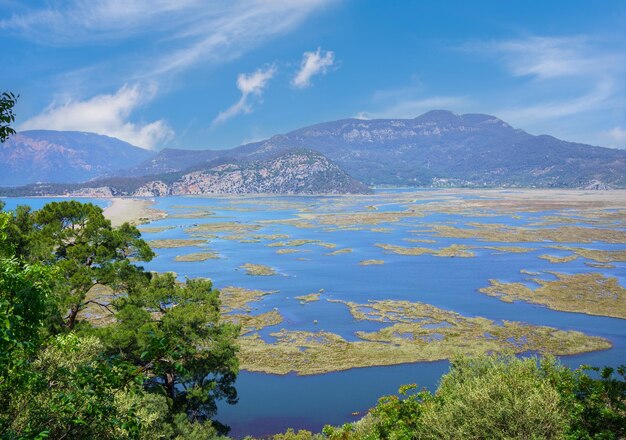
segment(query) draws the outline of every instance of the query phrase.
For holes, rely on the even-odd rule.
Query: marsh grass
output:
[[[313,293],[309,294],[295,297],[295,299],[300,301],[301,304],[307,304],[305,303],[315,302],[320,300],[321,293]]]
[[[415,247],[411,248],[387,244],[376,244],[375,246],[379,247],[389,252],[401,255],[419,256],[427,254],[439,257],[461,257],[466,258],[475,256],[475,253],[470,250],[471,248],[467,246],[454,244],[444,248],[437,249],[433,249],[421,247]]]
[[[176,227],[174,226],[142,226],[138,228],[140,232],[145,233],[158,233],[173,229]]]
[[[246,263],[240,267],[246,270],[246,274],[254,276],[268,276],[277,275],[276,271],[272,268],[266,265],[249,263]]]
[[[447,359],[462,353],[472,355],[490,352],[514,352],[536,351],[564,355],[610,348],[611,344],[604,339],[573,331],[563,331],[548,327],[505,321],[501,324],[484,318],[470,318],[423,303],[400,301],[374,301],[364,304],[333,300],[347,306],[355,319],[391,323],[386,327],[376,332],[357,332],[358,341],[350,342],[335,333],[323,331],[317,332],[282,330],[270,334],[276,339],[276,343],[268,343],[255,334],[240,338],[240,360],[242,369],[278,374],[286,374],[293,371],[301,375],[318,374],[361,367]]]
[[[219,259],[220,257],[218,253],[211,251],[204,251],[202,252],[192,253],[184,255],[179,255],[174,258],[174,261],[179,262],[198,262],[205,261],[211,259]]]
[[[314,239],[293,239],[295,240],[283,241],[279,241],[267,244],[268,247],[297,247],[310,244],[330,249],[336,248],[337,244],[324,242],[320,240]]]
[[[598,273],[584,273],[571,275],[560,273],[553,273],[558,279],[550,281],[536,278],[529,279],[540,285],[534,290],[522,283],[507,283],[492,279],[489,286],[478,290],[483,293],[506,302],[523,301],[543,305],[551,309],[626,319],[626,290],[618,282],[617,278],[604,276]]]
[[[152,240],[147,242],[153,249],[170,248],[193,247],[197,247],[206,244],[206,240],[200,239],[161,239],[157,240]]]
[[[626,261],[626,249],[618,250],[604,250],[575,247],[561,246],[550,246],[551,248],[573,252],[574,254],[583,258],[595,261],[599,263],[621,262]]]
[[[359,262],[359,265],[363,266],[376,265],[380,265],[385,264],[385,261],[383,260],[374,259],[370,259],[368,260],[363,260]]]
[[[480,246],[481,249],[493,250],[504,253],[527,253],[532,252],[537,250],[537,248],[526,247],[516,246]]]
[[[231,314],[223,315],[223,319],[227,322],[230,322],[241,326],[240,336],[259,331],[267,327],[278,325],[282,323],[284,318],[278,311],[273,310],[268,312],[256,315],[246,314]]]
[[[261,300],[268,295],[278,293],[275,291],[264,291],[244,288],[240,287],[229,286],[224,288],[220,289],[220,296],[222,311],[224,313],[228,313],[234,310],[239,310],[247,312],[250,312],[252,309],[250,304]]]
[[[353,250],[350,248],[342,248],[344,249],[340,249],[327,253],[323,254],[326,256],[333,256],[342,254],[351,253]]]
[[[600,241],[608,243],[626,243],[626,231],[594,228],[588,228],[576,226],[564,226],[556,228],[531,228],[517,227],[500,224],[467,223],[470,228],[462,228],[445,225],[432,225],[432,231],[442,237],[472,239],[491,242],[512,242],[516,243],[527,242],[542,242],[549,241],[553,242],[584,243],[590,243],[596,241]]]
[[[191,234],[198,233],[217,233],[222,232],[235,233],[239,233],[253,231],[260,229],[261,225],[235,222],[216,222],[212,223],[206,223],[186,228],[185,231]]]
[[[278,254],[290,254],[309,251],[310,250],[301,249],[285,248],[281,248],[283,249],[279,249],[275,252]]]
[[[549,261],[550,263],[557,264],[565,263],[573,261],[577,259],[578,259],[578,255],[574,254],[572,254],[565,256],[557,256],[546,254],[544,254],[539,256],[539,258]]]

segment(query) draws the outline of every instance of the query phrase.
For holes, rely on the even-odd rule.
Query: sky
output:
[[[130,0],[0,0],[0,91],[19,93],[15,125],[18,130],[41,129],[90,131],[119,138],[143,148],[224,149],[317,123],[346,118],[413,118],[432,109],[491,114],[533,134],[550,134],[565,140],[626,149],[626,0],[534,0],[516,1],[494,0]]]

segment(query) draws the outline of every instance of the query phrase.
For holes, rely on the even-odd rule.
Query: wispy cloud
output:
[[[139,147],[151,149],[160,146],[174,135],[173,130],[162,120],[143,124],[133,123],[129,119],[134,110],[143,105],[153,98],[156,92],[156,86],[144,88],[137,85],[131,86],[124,85],[114,94],[107,94],[99,95],[87,100],[71,100],[61,103],[53,103],[39,115],[27,120],[18,127],[20,130],[37,129],[72,130],[94,132],[119,138]]]
[[[122,87],[113,95],[101,94],[93,97],[94,92],[119,87],[128,82],[139,84],[157,84],[160,94],[176,86],[178,76],[196,67],[216,66],[234,59],[275,37],[292,31],[309,16],[331,2],[329,0],[111,0],[50,0],[16,7],[12,15],[0,14],[0,32],[17,36],[43,46],[72,47],[82,48],[106,44],[121,49],[109,51],[111,55],[97,59],[97,65],[85,64],[74,66],[63,74],[57,74],[51,95],[67,97],[65,105],[54,102],[41,114],[32,118],[25,127],[35,123],[42,128],[75,127],[102,132],[124,134],[123,139],[151,147],[156,145],[162,134],[168,132],[164,121],[140,127],[127,122],[126,106],[114,107],[109,113],[108,122],[89,124],[80,111],[71,112],[64,117],[57,117],[62,109],[69,110],[99,107],[99,103],[106,100],[115,101],[122,96],[129,98],[135,87]],[[251,108],[246,96],[231,113],[248,112]],[[219,119],[228,119],[228,110]],[[79,91],[91,90],[91,96]],[[257,92],[248,92],[247,96],[254,96]],[[98,113],[103,117],[105,112],[102,108]],[[54,124],[45,127],[44,123]]]
[[[626,148],[626,128],[620,126],[616,126],[609,130],[601,132],[600,135],[601,138],[606,140],[609,145],[616,147],[622,148]]]
[[[518,90],[520,105],[510,104],[498,111],[501,116],[523,124],[575,115],[616,105],[615,99],[623,85],[623,78],[626,73],[626,52],[614,48],[606,49],[604,45],[585,36],[563,37],[549,37],[532,36],[521,39],[482,43],[465,44],[461,49],[496,59],[514,77],[528,77],[531,81],[522,85],[522,90]]]
[[[69,46],[79,46],[107,42],[113,43],[131,39],[143,40],[140,46],[132,56],[131,76],[137,79],[146,78],[154,80],[163,75],[179,72],[201,63],[218,63],[232,59],[272,37],[292,30],[313,12],[327,4],[330,0],[234,0],[226,2],[217,0],[106,0],[75,0],[64,2],[52,0],[41,8],[31,8],[0,21],[0,29],[44,45]]]
[[[593,89],[582,95],[570,98],[566,97],[555,99],[549,101],[545,100],[535,104],[527,104],[520,106],[515,106],[504,108],[498,111],[498,115],[505,119],[509,119],[514,120],[518,123],[525,123],[537,121],[542,121],[580,114],[594,110],[601,109],[609,104],[610,100],[615,96],[616,88],[616,84],[612,80],[607,78],[595,84]]]
[[[276,66],[270,66],[266,68],[261,69],[249,74],[239,74],[237,80],[237,87],[241,93],[240,99],[229,108],[219,113],[212,123],[214,125],[220,124],[233,117],[243,113],[251,113],[253,104],[252,100],[259,100],[267,86],[269,81],[276,72]]]
[[[612,55],[598,52],[590,39],[584,36],[564,37],[551,37],[531,36],[523,39],[510,40],[482,43],[471,43],[463,46],[466,50],[494,55],[499,58],[511,73],[516,76],[530,76],[542,79],[560,78],[566,76],[585,76],[598,73],[605,67],[614,65],[616,60]]]
[[[314,52],[304,52],[300,68],[296,74],[292,81],[292,85],[297,88],[306,88],[312,86],[311,79],[314,75],[326,74],[328,70],[334,63],[334,51],[327,51],[323,52],[320,47]]]

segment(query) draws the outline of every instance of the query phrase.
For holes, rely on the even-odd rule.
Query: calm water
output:
[[[238,232],[217,233],[217,238],[207,240],[206,249],[219,252],[221,259],[187,263],[172,261],[175,256],[204,250],[196,247],[157,250],[158,257],[144,265],[148,270],[177,272],[181,277],[210,277],[217,287],[238,286],[279,292],[253,304],[255,314],[278,308],[284,319],[283,324],[263,330],[260,335],[270,341],[269,333],[282,328],[315,331],[325,330],[337,333],[349,340],[356,340],[355,331],[377,329],[378,323],[354,322],[345,305],[327,302],[323,299],[341,299],[362,303],[370,299],[393,299],[425,302],[469,316],[481,316],[495,320],[514,320],[578,331],[607,338],[613,343],[613,349],[561,359],[567,365],[615,365],[626,362],[626,324],[624,320],[553,311],[543,307],[521,303],[511,304],[477,293],[478,288],[489,286],[489,279],[528,282],[520,270],[576,273],[593,271],[616,277],[626,286],[626,264],[617,262],[612,270],[587,267],[583,258],[564,264],[552,264],[537,257],[542,254],[565,255],[569,252],[544,248],[552,243],[489,243],[468,239],[445,239],[423,231],[429,223],[444,223],[460,226],[472,222],[525,226],[550,213],[520,213],[516,216],[473,217],[442,213],[405,219],[397,223],[363,226],[363,230],[335,230],[332,225],[316,225],[309,229],[286,224],[264,223],[273,220],[297,218],[298,214],[401,211],[408,207],[389,198],[293,197],[239,197],[235,198],[173,197],[157,199],[155,207],[176,214],[191,212],[190,206],[207,207],[215,214],[206,218],[169,218],[154,222],[148,226],[175,226],[163,232],[144,234],[146,239],[190,238],[184,229],[191,225],[229,221],[262,225],[260,229],[249,234],[288,234],[290,238],[282,240],[311,239],[336,244],[336,249],[351,248],[354,252],[332,256],[324,255],[334,250],[310,244],[295,248],[306,252],[277,254],[278,247],[266,246],[276,240],[263,239],[256,243],[243,243],[229,236]],[[277,375],[242,372],[237,381],[240,402],[234,406],[222,405],[217,419],[231,426],[233,436],[270,434],[290,427],[320,430],[324,424],[339,424],[356,419],[383,395],[394,393],[401,384],[414,383],[433,389],[449,365],[446,361],[382,367],[364,368],[315,376]],[[406,256],[387,253],[375,243],[438,248],[454,244],[485,246],[520,245],[539,249],[528,253],[505,253],[475,248],[476,258],[443,258],[430,255]],[[264,264],[274,268],[279,275],[262,277],[247,275],[239,266],[246,263]],[[39,207],[49,200],[39,199],[6,199],[8,210],[19,203]],[[316,292],[324,290],[321,301],[303,305],[293,297]],[[624,246],[595,243],[579,246],[599,249],[620,249]],[[359,262],[368,259],[385,260],[384,265],[360,266]],[[434,239],[436,243],[411,243],[404,238]],[[381,227],[390,228],[384,232],[371,231]],[[427,202],[439,199],[434,192]],[[109,202],[96,200],[101,207]],[[376,203],[376,211],[367,208]]]

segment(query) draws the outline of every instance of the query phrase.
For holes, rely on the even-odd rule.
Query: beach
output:
[[[152,208],[154,201],[150,200],[131,198],[111,198],[111,205],[104,209],[104,215],[111,221],[113,226],[118,226],[126,222],[137,225],[149,222],[155,220],[164,218],[168,215],[163,211]]]

